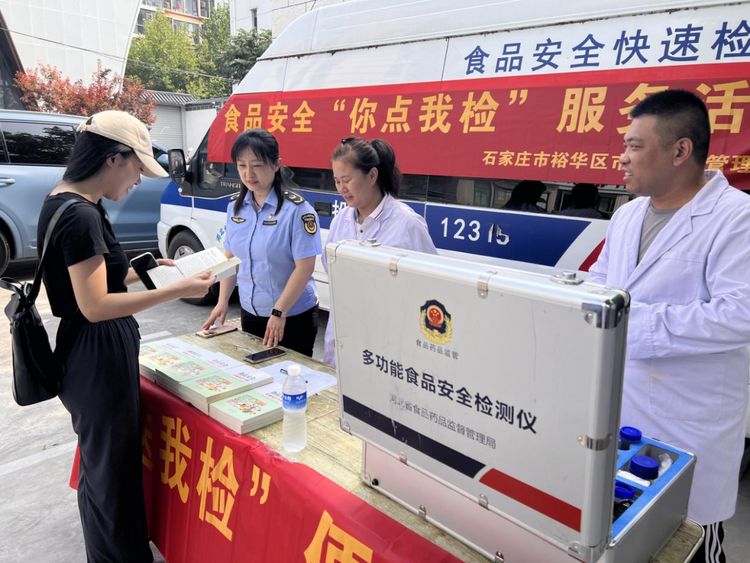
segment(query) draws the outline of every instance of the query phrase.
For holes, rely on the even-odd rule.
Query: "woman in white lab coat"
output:
[[[328,243],[354,239],[359,240],[375,239],[384,245],[433,254],[437,254],[424,219],[405,204],[397,199],[401,178],[393,149],[387,141],[380,139],[369,141],[356,137],[348,137],[333,151],[332,164],[336,188],[349,205],[335,216],[329,230]],[[336,365],[333,342],[333,311],[330,312],[325,337],[324,362],[332,366]],[[323,264],[327,271],[327,262],[324,255]]]

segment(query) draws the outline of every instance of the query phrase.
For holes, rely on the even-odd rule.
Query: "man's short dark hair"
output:
[[[694,93],[684,90],[675,89],[658,92],[647,97],[632,109],[629,116],[634,119],[644,116],[652,115],[658,118],[657,131],[666,147],[681,138],[689,138],[693,144],[693,156],[698,164],[703,168],[707,159],[711,134],[709,116],[704,102]]]

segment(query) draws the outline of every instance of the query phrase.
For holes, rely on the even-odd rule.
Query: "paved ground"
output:
[[[71,427],[69,416],[57,399],[23,409],[16,406],[11,395],[11,371],[10,338],[7,330],[0,329],[0,474],[0,562],[69,563],[86,561],[75,493],[68,485],[76,439]],[[210,312],[210,307],[198,307],[178,301],[156,307],[137,316],[143,338],[150,339],[197,330]],[[726,546],[730,563],[746,563],[750,550],[750,470],[741,482],[737,513],[726,525]],[[34,272],[30,266],[14,266],[5,274],[11,277],[30,277]],[[314,356],[319,359],[322,355],[322,339],[327,316],[323,313]],[[41,293],[38,305],[41,314],[47,319],[52,319],[45,293]],[[47,331],[54,335],[57,323],[50,320]],[[229,317],[238,316],[239,308],[234,304]],[[4,308],[8,294],[1,292],[0,303]],[[0,320],[0,327],[6,326],[4,315]]]

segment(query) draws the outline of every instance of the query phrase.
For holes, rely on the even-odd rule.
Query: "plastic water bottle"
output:
[[[285,450],[289,452],[298,452],[306,448],[307,440],[306,408],[307,404],[307,382],[300,376],[301,370],[299,365],[293,364],[288,367],[288,373],[283,385],[283,410],[282,443]]]

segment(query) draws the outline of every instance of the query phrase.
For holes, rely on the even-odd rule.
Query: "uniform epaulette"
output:
[[[238,199],[239,197],[239,193],[237,193],[233,195],[229,198],[229,201],[234,201]]]
[[[304,197],[300,195],[295,192],[288,190],[284,190],[283,195],[286,199],[290,201],[296,205],[298,205],[306,201]]]

